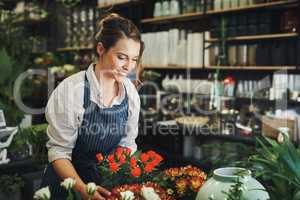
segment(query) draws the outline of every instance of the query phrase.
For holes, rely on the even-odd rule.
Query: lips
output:
[[[114,71],[119,75],[123,76],[127,76],[127,72],[121,70],[115,69]]]

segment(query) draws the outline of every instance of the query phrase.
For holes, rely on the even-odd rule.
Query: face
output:
[[[101,59],[101,64],[103,68],[107,70],[109,75],[113,77],[116,81],[121,82],[132,70],[136,68],[138,62],[139,56],[140,47],[140,43],[131,39],[126,38],[122,38],[112,47],[106,52],[100,53],[99,49],[101,45],[98,45],[98,53],[101,54],[99,58]]]

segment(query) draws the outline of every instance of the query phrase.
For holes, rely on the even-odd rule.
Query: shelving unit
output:
[[[203,17],[206,15],[203,13],[186,13],[188,14],[183,14],[175,16],[165,16],[152,18],[144,19],[141,20],[141,23],[146,24],[164,23],[167,23],[177,21],[185,21],[198,19]]]
[[[298,4],[298,0],[285,0],[280,1],[277,1],[265,3],[256,4],[252,5],[249,5],[244,7],[232,8],[228,9],[212,10],[207,11],[206,14],[209,15],[221,14],[237,12],[246,11],[257,9],[275,8],[281,6],[279,7],[286,6],[291,6],[296,5],[297,2]]]
[[[125,1],[121,1],[113,4],[109,4],[105,3],[99,4],[97,6],[98,9],[103,9],[112,7],[121,6],[129,6],[135,4],[141,3],[143,1],[141,0],[123,0]]]
[[[200,66],[191,66],[175,65],[171,65],[165,66],[153,65],[149,66],[151,65],[147,65],[142,67],[145,69],[201,69],[204,67]]]
[[[223,70],[250,70],[267,71],[284,70],[295,70],[298,68],[295,66],[206,66],[205,69],[214,70],[220,69]]]
[[[249,41],[254,40],[271,39],[275,39],[290,38],[294,38],[298,36],[298,33],[277,33],[279,34],[275,34],[257,35],[241,36],[233,37],[229,37],[225,39],[228,41]],[[211,39],[206,40],[206,42],[217,42],[221,40],[215,38],[211,38]]]

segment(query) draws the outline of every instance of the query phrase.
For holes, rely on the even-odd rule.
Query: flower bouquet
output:
[[[166,191],[161,187],[157,184],[152,182],[146,182],[148,183],[140,184],[123,185],[113,188],[112,190],[112,194],[110,198],[107,199],[109,200],[174,200],[173,196],[168,195]]]
[[[139,184],[154,180],[153,179],[159,172],[156,170],[159,165],[163,159],[160,155],[153,151],[149,151],[144,153],[138,152],[131,154],[130,149],[122,147],[118,147],[116,150],[105,158],[103,156],[100,152],[96,156],[99,163],[99,172],[101,177],[105,177],[101,182],[101,186],[111,189],[118,186],[128,184]]]
[[[167,189],[167,193],[172,195],[175,199],[195,199],[197,193],[200,188],[204,183],[206,179],[207,175],[197,167],[192,167],[191,165],[179,168],[170,168],[164,171],[161,177],[160,185]]]

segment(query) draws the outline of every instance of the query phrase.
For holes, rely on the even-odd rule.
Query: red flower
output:
[[[130,165],[132,168],[137,166],[137,159],[134,157],[133,156],[130,160]]]
[[[101,163],[102,162],[104,158],[102,154],[101,153],[97,153],[99,154],[96,154],[96,158],[99,163]]]
[[[157,154],[153,161],[152,160],[153,165],[157,165],[164,159],[159,155]]]
[[[108,160],[110,163],[115,161],[114,156],[113,154],[110,154],[107,159],[108,159]]]
[[[141,158],[142,163],[144,164],[148,161],[150,157],[149,156],[147,153],[142,153],[140,158]]]
[[[150,163],[146,165],[144,169],[145,173],[148,173],[152,172],[155,166],[151,163]]]
[[[125,163],[126,161],[125,156],[122,155],[119,159],[119,162],[121,165]]]
[[[109,165],[112,172],[114,173],[118,171],[119,171],[119,164],[118,164],[115,162],[110,162]]]
[[[141,170],[137,165],[135,168],[134,166],[131,170],[131,175],[134,177],[139,177],[141,174]]]
[[[131,153],[131,149],[127,147],[124,147],[124,148],[126,155],[130,155]]]
[[[151,157],[155,157],[157,154],[157,153],[151,150],[146,153]]]
[[[123,152],[123,148],[121,147],[119,147],[117,148],[115,153],[118,159],[120,159],[121,155],[122,157]]]

